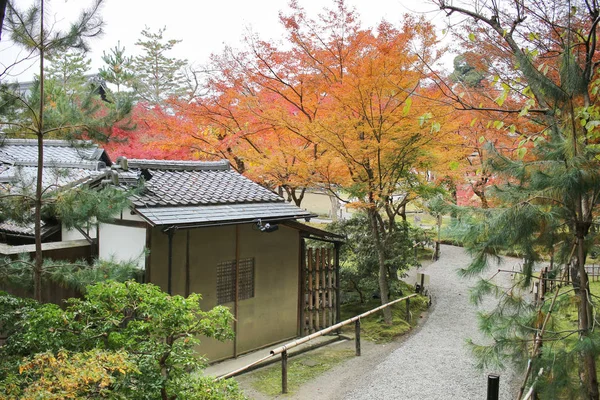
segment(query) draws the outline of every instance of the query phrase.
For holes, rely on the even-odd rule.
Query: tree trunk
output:
[[[399,215],[401,216],[403,222],[407,222],[406,209],[406,203],[403,203],[401,207]],[[390,222],[391,224],[391,221]]]
[[[371,229],[371,233],[375,240],[377,256],[378,256],[379,272],[378,280],[380,292],[381,305],[388,303],[389,299],[389,287],[387,279],[387,269],[385,265],[385,258],[384,247],[381,238],[376,215],[377,211],[375,208],[370,208],[368,211]],[[392,315],[390,307],[387,307],[382,310],[384,318],[384,322],[390,326],[392,323]]]
[[[579,277],[579,287],[576,291],[579,301],[579,320],[580,338],[583,340],[587,339],[590,333],[590,325],[591,305],[588,298],[589,283],[588,276],[585,270],[584,228],[577,226],[577,258]],[[587,351],[582,354],[584,375],[583,378],[587,393],[588,399],[593,400],[599,400],[600,396],[599,394],[596,367],[596,361],[594,356],[591,352]]]
[[[8,0],[0,0],[0,39],[1,37],[2,31],[2,27],[6,11]]]
[[[304,188],[300,189],[300,193],[298,196],[296,190],[298,190],[298,188],[294,188],[290,187],[289,189],[290,191],[290,195],[294,203],[297,207],[300,207],[305,194],[306,188]]]
[[[34,206],[34,227],[35,249],[35,259],[33,271],[34,299],[41,302],[42,300],[42,265],[43,261],[42,248],[41,225],[41,219],[42,197],[43,189],[42,185],[44,158],[43,159],[44,150],[43,146],[44,142],[44,126],[43,122],[44,112],[44,39],[43,35],[44,21],[44,1],[40,1],[40,44],[40,62],[39,66],[40,70],[40,99],[39,112],[37,124],[37,140],[38,150],[36,186]]]
[[[331,206],[331,218],[333,222],[337,222],[339,219],[340,206],[339,201],[337,197],[331,194],[327,197],[329,197]]]

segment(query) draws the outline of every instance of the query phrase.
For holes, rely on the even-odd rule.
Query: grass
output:
[[[354,355],[354,351],[350,349],[337,349],[333,347],[316,350],[293,358],[288,359],[288,393],[293,393],[299,389],[301,385],[313,379]],[[252,385],[256,390],[268,395],[273,396],[277,395],[281,393],[281,368],[280,364],[274,364],[254,374]]]

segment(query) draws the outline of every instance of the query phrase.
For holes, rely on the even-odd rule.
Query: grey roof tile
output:
[[[44,140],[44,165],[42,179],[43,189],[47,192],[62,187],[82,184],[99,178],[104,175],[103,169],[110,160],[103,149],[89,142],[72,142],[57,140]],[[6,139],[0,138],[0,192],[15,194],[30,194],[34,192],[37,173],[38,141],[29,139]],[[0,226],[0,230],[9,234],[25,235],[29,236],[33,235],[33,224],[26,224],[20,225],[10,221],[4,221]],[[58,225],[53,225],[43,229],[43,234],[47,234],[57,229]]]
[[[265,188],[234,171],[220,169],[216,170],[168,170],[150,169],[151,178],[145,182],[145,191],[134,199],[134,204],[140,208],[146,205],[167,206],[188,206],[204,204],[231,204],[255,202],[283,202],[282,198],[273,192]]]
[[[44,189],[82,183],[97,178],[105,173],[101,170],[110,161],[104,150],[89,142],[80,141],[74,142],[59,140],[44,140],[44,160],[43,183]],[[33,139],[0,139],[0,190],[15,193],[31,192],[35,184],[35,179],[37,175],[37,141]]]
[[[0,223],[0,231],[5,232],[11,235],[28,236],[34,236],[34,225],[31,223],[24,224],[20,224],[10,220],[6,220]],[[61,227],[55,223],[47,223],[41,220],[41,233],[42,237],[46,236],[57,231]]]
[[[74,164],[84,162],[108,160],[103,150],[90,142],[79,141],[73,142],[58,140],[44,140],[44,163],[48,163],[53,162],[59,164],[67,163]],[[16,163],[22,165],[36,165],[38,156],[37,154],[38,150],[37,141],[30,139],[4,139],[0,141],[0,161],[7,163]]]
[[[42,184],[43,188],[49,191],[58,188],[75,184],[80,184],[100,177],[104,175],[103,171],[92,170],[79,168],[68,168],[46,167],[43,169]],[[29,167],[15,166],[2,171],[0,168],[0,191],[4,191],[11,194],[24,193],[32,193],[35,189],[35,182],[37,174],[37,167]]]
[[[259,219],[290,219],[309,218],[315,215],[292,204],[284,202],[277,203],[264,203],[242,204],[196,206],[178,207],[145,207],[135,209],[139,214],[153,225],[203,225],[250,222]]]
[[[153,225],[202,225],[249,222],[259,218],[286,219],[308,218],[315,215],[292,204],[286,203],[282,197],[245,177],[229,168],[229,163],[225,161],[217,162],[200,162],[153,160],[128,160],[129,167],[143,169],[142,175],[147,178],[144,191],[133,199],[136,211]]]

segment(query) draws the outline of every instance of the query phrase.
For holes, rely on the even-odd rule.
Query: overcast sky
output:
[[[148,26],[153,32],[166,25],[165,38],[182,40],[169,56],[188,59],[191,64],[204,64],[212,53],[220,53],[226,43],[236,47],[247,29],[251,29],[265,39],[277,40],[282,37],[283,29],[279,24],[278,13],[289,10],[287,0],[145,0],[105,0],[101,13],[105,23],[105,34],[99,39],[91,40],[92,73],[102,65],[101,56],[103,51],[107,52],[119,42],[125,47],[127,55],[134,55],[139,51],[134,44],[139,37],[141,30]],[[442,16],[435,6],[422,1],[408,0],[347,0],[347,4],[356,7],[364,27],[374,27],[383,19],[393,23],[399,22],[404,13],[423,13],[428,20],[442,21]],[[57,25],[70,21],[78,14],[82,7],[90,4],[90,0],[54,0],[47,3],[49,21],[56,21]],[[13,46],[3,37],[0,43],[0,64],[6,65],[14,61],[19,55],[18,49]],[[333,2],[328,0],[297,0],[311,16],[315,16],[324,6],[333,7]],[[26,72],[16,71],[8,80],[28,81],[32,79],[36,68],[31,61]],[[29,2],[24,0],[16,2],[18,6],[23,7]]]

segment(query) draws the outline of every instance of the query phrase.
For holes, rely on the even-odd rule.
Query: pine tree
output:
[[[133,66],[135,75],[134,88],[139,99],[153,105],[158,105],[170,98],[182,96],[185,92],[186,80],[182,69],[187,66],[187,60],[168,57],[166,53],[173,49],[175,45],[181,41],[173,39],[165,40],[164,35],[166,28],[162,28],[154,33],[147,28],[141,31],[142,39],[137,40],[136,45],[141,47],[143,54],[135,57]]]
[[[478,218],[462,221],[462,239],[475,257],[465,274],[475,274],[484,270],[492,257],[504,250],[517,251],[523,255],[523,283],[528,284],[533,275],[535,264],[545,256],[569,270],[578,308],[577,329],[552,329],[552,315],[569,301],[568,292],[557,292],[538,309],[532,307],[512,288],[506,292],[489,281],[482,281],[474,291],[475,300],[485,293],[496,293],[502,301],[496,310],[482,316],[482,329],[495,340],[491,346],[474,347],[485,363],[492,360],[522,359],[523,354],[529,354],[530,360],[521,392],[535,384],[538,392],[563,391],[589,399],[599,399],[596,362],[599,352],[600,337],[594,327],[595,301],[590,293],[585,264],[591,245],[597,240],[596,226],[599,216],[598,200],[600,195],[600,155],[598,146],[600,119],[597,74],[597,20],[600,10],[598,2],[572,1],[568,4],[546,1],[531,3],[516,2],[508,8],[501,8],[494,2],[483,9],[458,7],[444,0],[438,0],[439,7],[447,12],[465,15],[474,19],[463,36],[465,45],[478,54],[485,54],[488,63],[497,73],[495,80],[503,91],[496,101],[496,113],[519,117],[517,131],[521,136],[520,147],[513,153],[501,153],[490,147],[492,172],[505,180],[493,193],[498,203],[497,208],[477,211]],[[503,123],[493,122],[501,130]]]
[[[63,90],[66,94],[72,96],[78,91],[85,90],[86,76],[89,73],[91,61],[82,51],[67,51],[54,54],[47,57],[48,63],[45,70],[46,81],[54,81],[56,86]]]
[[[97,194],[84,192],[84,188],[67,196],[51,196],[53,192],[44,187],[42,182],[44,151],[44,138],[50,135],[66,139],[91,138],[105,138],[108,126],[121,119],[128,110],[124,107],[120,109],[100,109],[103,103],[90,92],[78,99],[61,96],[49,99],[46,84],[46,59],[60,60],[60,54],[68,54],[73,51],[85,52],[87,48],[87,40],[101,34],[103,24],[98,12],[103,0],[95,0],[89,9],[83,10],[78,18],[64,31],[58,31],[45,25],[44,0],[35,3],[26,10],[19,10],[13,4],[9,4],[5,21],[5,31],[9,34],[12,41],[31,53],[37,55],[39,60],[39,72],[38,81],[30,95],[13,91],[3,91],[2,96],[10,100],[3,103],[0,112],[2,119],[1,124],[10,128],[12,132],[27,137],[34,136],[37,140],[37,172],[34,192],[2,197],[2,210],[5,217],[26,219],[30,217],[34,225],[35,239],[35,262],[24,264],[31,267],[33,278],[33,292],[35,300],[42,300],[42,277],[44,273],[41,232],[42,212],[49,205],[61,207],[60,199],[70,200],[71,209],[88,209],[97,212],[103,218],[107,218],[106,214],[99,212],[104,207],[95,207],[89,208],[90,204],[84,205],[87,201],[98,202]],[[110,196],[114,207],[125,206],[127,193],[107,190],[104,194]],[[17,116],[5,114],[6,108],[20,102],[23,106]],[[64,73],[62,83],[66,86],[74,83],[69,74]],[[49,69],[58,77],[60,69],[59,62]],[[86,66],[83,60],[76,68],[67,67],[64,71],[71,69],[79,71]],[[28,214],[31,208],[33,215]]]
[[[133,65],[133,59],[130,57],[125,55],[125,48],[121,46],[119,41],[116,46],[110,50],[110,53],[103,52],[102,60],[104,61],[105,67],[99,69],[99,76],[106,82],[115,85],[117,94],[121,93],[122,88],[131,86],[135,76],[132,69]]]

